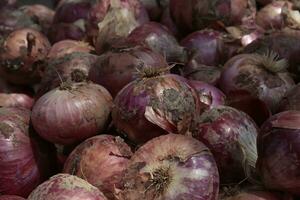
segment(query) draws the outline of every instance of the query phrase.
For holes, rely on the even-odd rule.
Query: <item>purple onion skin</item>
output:
[[[224,106],[220,106],[211,109],[204,112],[196,122],[195,128],[192,131],[193,137],[204,143],[211,150],[218,165],[220,177],[222,183],[232,183],[242,181],[247,175],[245,169],[250,170],[254,170],[257,157],[256,140],[258,129],[254,121],[246,114],[233,108]]]
[[[0,200],[25,200],[25,199],[19,196],[11,195],[1,195],[0,198]]]
[[[295,110],[300,111],[300,84],[298,84],[292,88],[284,97],[281,101],[279,105],[278,113],[279,112],[281,112],[291,110]]]
[[[171,17],[170,12],[170,10],[168,6],[164,11],[161,17],[160,22],[162,24],[167,27],[172,34],[177,38],[178,38],[182,37],[179,30]]]
[[[218,200],[219,178],[217,168],[213,157],[208,148],[200,142],[190,137],[176,134],[169,134],[167,135],[158,137],[153,139],[138,149],[131,159],[129,165],[126,175],[124,177],[125,185],[125,189],[122,191],[123,199],[137,200],[140,199],[164,199],[173,200],[182,199],[205,200]]]
[[[149,22],[147,23],[142,24],[144,25],[139,26],[132,31],[127,38],[128,39],[130,43],[143,44],[144,44],[155,52],[165,56],[168,62],[178,62],[182,63],[186,61],[186,53],[183,47],[181,47],[178,43],[176,39],[166,27],[156,22]]]
[[[68,39],[75,40],[84,40],[86,36],[84,31],[82,29],[75,25],[71,23],[59,23],[51,25],[51,26],[48,33],[48,37],[52,44],[60,41]]]
[[[258,154],[257,169],[265,186],[268,188],[290,193],[296,195],[300,195],[300,164],[297,158],[300,158],[300,128],[299,124],[300,118],[300,111],[287,111],[276,114],[263,124],[258,139]]]
[[[50,178],[48,181],[47,181],[38,186],[29,196],[27,200],[56,200],[60,199],[77,200],[81,199],[88,200],[107,200],[103,193],[93,186],[84,180],[75,176],[70,175],[66,174],[58,174]]]
[[[109,135],[100,135],[88,139],[76,147],[69,156],[65,163],[63,172],[75,175],[87,181],[96,187],[105,194],[105,196],[111,199],[114,199],[115,188],[122,188],[122,179],[125,173],[129,160],[132,155],[131,149],[120,137],[116,137]]]
[[[168,64],[163,56],[150,50],[150,49],[140,46],[135,46],[137,47],[123,49],[123,48],[112,49],[112,50],[101,55],[97,60],[94,65],[91,69],[89,73],[89,79],[98,84],[103,86],[115,97],[120,90],[129,83],[137,78],[138,78],[137,69],[141,70],[145,67],[153,68],[153,70],[161,68],[167,68]]]
[[[87,19],[89,11],[91,8],[91,2],[87,1],[81,1],[74,3],[66,1],[67,2],[64,2],[57,7],[56,10],[53,22],[56,23],[72,23],[80,19]]]

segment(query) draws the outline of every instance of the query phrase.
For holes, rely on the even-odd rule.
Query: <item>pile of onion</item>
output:
[[[38,186],[29,196],[26,200],[53,200],[62,199],[75,200],[79,199],[94,200],[107,200],[103,193],[93,186],[84,180],[75,176],[70,175],[66,174],[58,174],[50,178],[48,181],[47,181]]]
[[[279,111],[295,110],[300,111],[300,84],[298,84],[290,90],[284,97],[281,101],[279,107]]]
[[[119,196],[123,199],[137,200],[144,199],[173,199],[214,200],[218,200],[219,178],[216,164],[212,155],[207,147],[200,142],[190,137],[176,134],[169,134],[167,135],[158,137],[153,139],[138,149],[130,160],[128,169],[124,177],[124,190],[120,192]]]
[[[63,172],[75,175],[87,181],[96,187],[105,194],[106,197],[113,199],[116,189],[121,189],[123,184],[122,180],[130,158],[131,158],[132,154],[130,147],[119,137],[115,137],[110,135],[100,135],[88,139],[75,148],[69,156],[65,163]]]

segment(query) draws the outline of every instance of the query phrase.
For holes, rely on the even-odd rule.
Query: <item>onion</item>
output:
[[[125,173],[129,160],[132,155],[131,149],[120,137],[116,137],[109,135],[100,135],[88,139],[79,145],[70,155],[66,161],[63,172],[78,176],[79,177],[84,179],[96,187],[101,191],[110,199],[114,199],[115,188],[122,188],[122,179]]]
[[[281,100],[279,108],[279,111],[295,110],[300,111],[300,84],[298,84],[293,88],[289,91],[289,92],[285,94],[284,98]]]
[[[151,20],[155,21],[159,20],[163,12],[164,8],[166,8],[168,6],[169,2],[169,0],[158,0],[160,1],[154,0],[141,0],[141,2],[145,7],[148,13]]]
[[[155,69],[159,69],[163,67],[168,67],[166,60],[160,55],[151,51],[152,50],[139,46],[131,47],[127,45],[125,47],[115,48],[110,51],[103,54],[99,58],[95,64],[91,69],[89,75],[89,79],[96,83],[101,85],[105,87],[111,93],[114,98],[120,90],[126,85],[130,82],[138,78],[137,73],[137,69],[141,71],[144,67]]]
[[[164,11],[161,17],[160,23],[168,28],[171,33],[178,38],[181,37],[180,32],[177,27],[172,18],[171,18],[169,6],[164,10]]]
[[[125,185],[124,184],[125,189],[121,192],[122,199],[138,200],[139,199],[179,199],[208,200],[218,200],[219,178],[217,168],[213,157],[208,148],[200,142],[190,137],[174,134],[169,134],[167,135],[158,137],[148,142],[140,148],[138,150],[133,156],[130,161],[128,169],[124,177]]]
[[[25,94],[14,93],[8,94],[4,93],[0,93],[0,107],[23,107],[29,109],[31,109],[34,103],[34,102],[33,98]]]
[[[0,198],[0,200],[26,200],[23,198],[18,196],[12,195],[1,195]]]
[[[36,188],[30,195],[27,200],[56,200],[60,199],[77,200],[81,199],[88,200],[105,200],[107,199],[102,192],[98,190],[98,189],[82,179],[78,178],[78,177],[66,174],[57,174]]]
[[[114,101],[115,105],[112,112],[112,116],[113,122],[117,129],[121,131],[127,135],[129,139],[138,144],[143,143],[157,136],[168,133],[183,133],[187,132],[192,120],[205,106],[204,104],[200,103],[196,91],[187,84],[185,79],[177,75],[168,74],[160,76],[157,70],[148,70],[145,68],[142,73],[144,78],[135,80],[127,85],[119,92]]]
[[[217,0],[213,1],[209,0],[189,0],[185,1],[179,0],[170,0],[170,7],[171,15],[179,28],[181,30],[184,32],[190,32],[196,30],[200,30],[207,27],[212,25],[218,21],[220,21],[226,25],[238,25],[247,20],[252,20],[253,16],[256,12],[255,1],[251,0]]]
[[[37,100],[33,108],[31,117],[33,126],[35,129],[42,137],[51,142],[65,145],[75,143],[97,134],[104,130],[106,124],[111,110],[112,98],[106,89],[99,85],[84,82],[76,83],[70,83],[66,82],[59,87],[50,91]]]
[[[55,162],[52,156],[53,147],[46,143],[39,138],[29,132],[29,125],[30,113],[27,109],[13,108],[0,108],[0,127],[1,131],[0,138],[0,161],[1,159],[0,168],[1,168],[0,175],[0,194],[10,194],[19,195],[25,197],[42,181],[51,173],[55,166]]]
[[[60,57],[65,56],[68,54],[74,53],[75,52],[90,53],[95,50],[94,49],[94,48],[87,43],[81,41],[69,40],[63,40],[54,44],[53,45],[50,50],[47,57],[49,58],[47,59],[54,59]]]
[[[287,65],[285,60],[278,60],[277,54],[270,52],[264,55],[252,54],[241,54],[234,57],[229,60],[225,65],[219,83],[221,89],[228,97],[233,92],[242,90],[248,92],[252,95],[260,99],[265,102],[272,111],[275,112],[278,106],[278,104],[283,97],[285,92],[291,89],[294,84],[293,80],[291,78],[287,73],[286,69],[286,65]]]
[[[262,125],[258,140],[258,155],[257,168],[264,184],[268,188],[292,193],[290,194],[300,195],[300,164],[298,160],[300,156],[300,150],[299,146],[300,140],[300,111],[287,111],[286,112],[282,112],[273,116]]]
[[[225,106],[218,106],[206,111],[197,119],[196,124],[192,131],[193,137],[204,143],[211,150],[218,165],[220,175],[221,183],[233,183],[238,182],[246,178],[251,178],[249,176],[255,168],[257,156],[256,140],[258,129],[254,121],[246,114],[233,108]]]
[[[179,45],[175,37],[170,33],[166,27],[158,23],[154,22],[148,22],[138,27],[132,31],[128,37],[129,42],[140,44],[144,44],[155,52],[159,53],[165,56],[168,62],[181,62],[181,63],[185,62],[186,58],[186,53],[183,47],[179,46]]]
[[[41,64],[46,57],[49,50],[50,46],[49,42],[45,36],[39,32],[32,29],[26,28],[24,29],[20,29],[11,33],[6,39],[2,45],[2,49],[0,53],[0,72],[1,76],[10,82],[17,84],[29,84],[34,83],[38,81],[42,73]]]

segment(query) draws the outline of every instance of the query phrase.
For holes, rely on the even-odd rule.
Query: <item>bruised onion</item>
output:
[[[242,90],[248,92],[253,96],[258,97],[268,105],[272,112],[275,112],[278,106],[278,104],[288,90],[291,89],[294,84],[293,80],[288,74],[286,69],[287,65],[285,60],[279,60],[276,54],[272,52],[264,55],[254,54],[241,54],[236,56],[232,58],[225,64],[224,69],[221,75],[219,83],[221,90],[228,96],[233,92]]]
[[[137,46],[131,47],[127,45],[125,47],[115,48],[110,51],[103,54],[99,57],[97,61],[91,69],[89,73],[89,79],[98,84],[103,86],[115,97],[120,90],[126,85],[130,82],[138,78],[137,69],[141,70],[146,67],[148,68],[157,69],[169,67],[166,61],[161,55],[154,52],[147,48],[141,46]]]
[[[48,40],[44,35],[37,31],[33,29],[26,28],[24,29],[20,29],[13,32],[7,37],[1,46],[2,46],[0,53],[0,75],[8,81],[17,84],[29,84],[37,82],[40,78],[42,71],[41,64],[46,57],[50,48],[50,45]]]
[[[105,194],[106,197],[113,199],[116,188],[122,188],[122,179],[125,173],[129,160],[132,155],[131,149],[120,137],[116,137],[109,135],[100,135],[88,139],[75,148],[69,156],[65,163],[63,172],[75,175],[87,181],[96,187]]]
[[[50,41],[53,43],[59,42],[59,41],[68,39],[75,40],[84,40],[86,36],[85,34],[85,30],[81,29],[83,28],[76,25],[77,24],[69,23],[59,23],[55,24],[52,24],[47,35]]]
[[[66,174],[58,174],[50,178],[48,181],[47,181],[38,186],[30,195],[26,200],[55,200],[59,199],[78,200],[78,199],[85,200],[107,200],[103,193],[93,186],[84,180],[75,176],[70,175]]]
[[[178,43],[176,39],[169,31],[166,27],[158,23],[154,22],[148,22],[134,29],[127,38],[130,42],[138,44],[144,44],[155,52],[159,53],[165,56],[168,62],[179,62],[184,63],[186,60],[186,53],[183,47],[181,47]]]
[[[258,132],[258,129],[254,121],[246,114],[233,108],[225,106],[218,106],[204,112],[197,120],[192,131],[193,137],[204,143],[212,152],[217,163],[220,175],[221,183],[235,183],[247,178],[254,171],[257,158],[257,153],[256,140]]]
[[[19,196],[11,195],[1,195],[0,198],[0,200],[25,200],[25,199]]]
[[[138,144],[143,143],[157,136],[168,133],[187,133],[193,117],[198,114],[203,109],[207,107],[204,104],[200,103],[196,91],[187,84],[185,79],[177,75],[170,74],[160,75],[161,71],[153,70],[145,68],[141,72],[141,78],[130,83],[121,90],[115,98],[114,101],[115,105],[112,112],[112,116],[113,122],[117,129],[126,134],[130,140]]]
[[[176,134],[170,134],[158,137],[151,140],[137,150],[129,162],[129,166],[124,178],[125,183],[124,188],[120,195],[122,199],[138,200],[143,199],[147,200],[154,199],[160,200],[165,199],[171,199],[216,200],[218,199],[219,182],[219,178],[216,164],[212,155],[207,147],[200,142],[190,137]]]
[[[64,84],[50,91],[38,99],[33,108],[31,117],[33,126],[37,133],[47,140],[55,143],[67,145],[75,143],[97,134],[104,130],[106,124],[111,110],[112,98],[108,91],[103,87],[99,85],[84,82],[74,83],[65,82]]]
[[[290,91],[286,93],[284,97],[281,101],[279,107],[279,111],[295,110],[300,111],[300,84],[295,85]]]
[[[257,169],[264,184],[267,188],[288,192],[295,195],[300,195],[300,164],[298,160],[300,153],[300,149],[299,145],[300,141],[300,128],[299,124],[300,118],[300,111],[285,111],[277,114],[268,119],[262,126],[258,139],[258,154]]]

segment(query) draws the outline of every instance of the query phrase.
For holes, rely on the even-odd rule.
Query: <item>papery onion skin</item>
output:
[[[257,158],[256,140],[258,132],[258,128],[252,119],[244,113],[233,108],[225,106],[218,106],[204,112],[196,121],[195,127],[192,131],[193,137],[204,143],[212,152],[218,165],[220,175],[221,183],[230,183],[239,182],[249,175],[248,173],[255,169],[255,165]]]
[[[205,200],[218,200],[219,178],[217,168],[213,157],[208,148],[200,142],[190,137],[176,134],[169,134],[167,135],[158,137],[151,140],[137,150],[130,161],[128,169],[124,177],[125,185],[124,184],[125,189],[121,192],[122,199],[129,200],[134,200],[143,199],[148,200],[155,199],[160,200],[164,199],[173,200],[182,199]]]
[[[47,35],[51,43],[55,43],[60,41],[68,39],[80,41],[84,40],[86,37],[84,30],[83,30],[78,26],[74,24],[70,23],[58,23],[56,24],[52,24]]]
[[[109,135],[99,135],[88,139],[76,147],[69,156],[65,163],[64,167],[63,172],[75,175],[87,181],[96,187],[103,192],[105,196],[111,199],[114,199],[114,195],[116,188],[121,189],[123,184],[122,183],[122,179],[125,173],[129,160],[132,155],[131,149],[120,137],[116,137]]]
[[[47,181],[38,186],[29,196],[26,200],[55,200],[60,199],[77,200],[81,199],[88,200],[107,200],[103,193],[93,186],[84,180],[75,176],[70,175],[66,174],[58,174],[50,178],[48,181]]]
[[[114,100],[115,105],[112,112],[112,116],[113,122],[117,129],[121,131],[127,135],[129,139],[135,143],[140,144],[160,135],[168,133],[183,133],[187,132],[194,116],[200,113],[206,106],[200,102],[196,91],[187,84],[185,79],[177,75],[168,74],[140,79],[135,80],[124,87],[117,95]]]
[[[115,48],[103,54],[99,57],[94,65],[91,69],[89,73],[89,79],[98,84],[103,86],[115,97],[120,90],[130,82],[138,78],[137,70],[141,70],[144,68],[153,68],[153,70],[163,68],[167,68],[168,65],[164,57],[159,54],[154,52],[147,48],[140,46],[131,47],[126,45],[124,48]]]
[[[40,77],[42,73],[42,69],[41,64],[46,57],[50,48],[50,44],[48,40],[44,35],[37,31],[33,29],[26,28],[24,29],[20,29],[13,32],[7,37],[2,45],[2,50],[0,53],[0,75],[8,81],[17,84],[30,84],[39,81]]]
[[[81,82],[77,83],[73,83],[60,86],[50,91],[37,100],[33,108],[31,117],[33,126],[37,133],[47,140],[55,143],[67,145],[68,144],[73,144],[95,135],[103,131],[108,121],[108,118],[111,110],[112,102],[112,98],[108,91],[102,86],[90,83]]]
[[[1,195],[0,198],[0,200],[26,200],[23,198],[18,196],[12,195]]]
[[[260,133],[258,137],[258,154],[257,169],[264,184],[267,188],[287,192],[296,195],[300,195],[300,164],[297,159],[300,155],[300,149],[299,145],[300,141],[300,128],[299,124],[300,118],[300,111],[286,111],[274,115],[262,125]]]
[[[300,111],[300,84],[297,84],[296,86],[292,88],[289,92],[286,93],[284,97],[281,101],[279,107],[278,112],[281,112],[289,110],[295,110]]]

